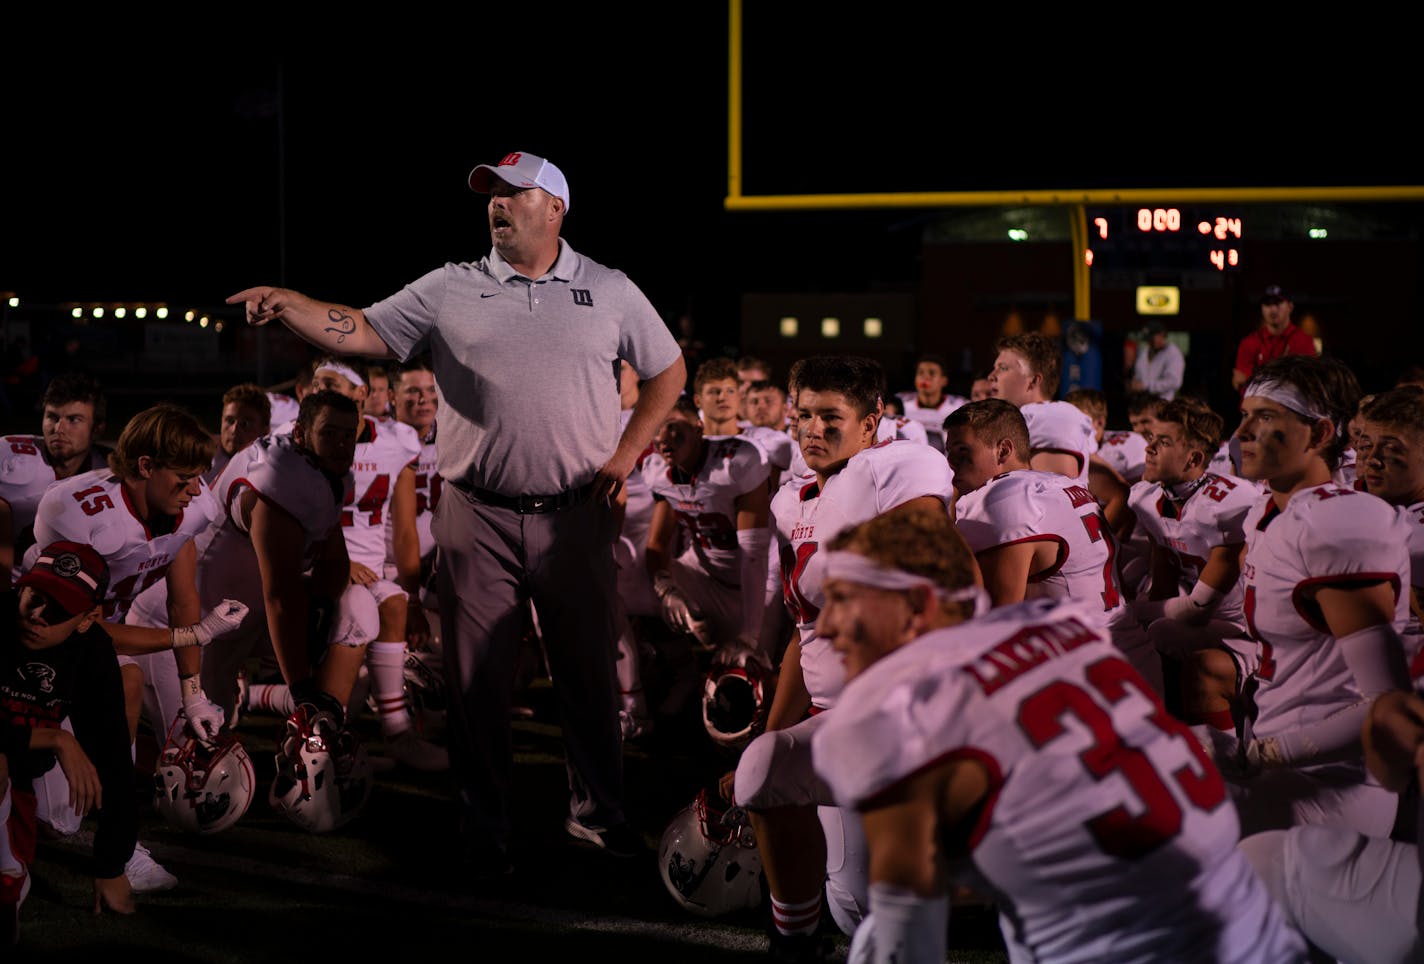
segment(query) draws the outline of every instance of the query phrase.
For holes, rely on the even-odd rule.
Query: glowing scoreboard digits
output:
[[[1097,259],[1094,249],[1116,261],[1131,259],[1141,262],[1140,267],[1177,267],[1225,271],[1239,267],[1242,260],[1243,219],[1239,214],[1167,207],[1143,207],[1090,214],[1089,247],[1085,256],[1090,267]]]

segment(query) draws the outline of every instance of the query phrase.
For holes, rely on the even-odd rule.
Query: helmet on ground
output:
[[[161,752],[155,772],[155,807],[170,823],[183,830],[204,834],[216,833],[233,825],[245,814],[255,796],[256,778],[252,762],[236,735],[225,730],[208,743],[187,734],[182,717],[175,723]]]
[[[276,755],[276,773],[269,792],[269,803],[294,823],[311,833],[323,833],[347,824],[362,812],[370,796],[373,780],[372,770],[366,751],[354,733],[341,727],[333,714],[314,710],[310,704],[302,704],[285,722],[286,731]]]
[[[763,677],[758,663],[749,658],[744,665],[715,665],[705,678],[702,705],[702,715],[705,729],[714,742],[729,750],[741,750],[765,725]]]
[[[711,918],[756,908],[761,903],[763,872],[754,832],[741,807],[717,807],[704,787],[691,804],[674,816],[663,833],[659,850],[659,870],[664,883],[672,897],[685,909],[699,916]]]

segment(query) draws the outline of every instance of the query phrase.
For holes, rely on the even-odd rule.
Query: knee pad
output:
[[[737,805],[754,810],[782,806],[805,805],[817,802],[804,788],[812,776],[809,741],[799,738],[794,728],[762,733],[743,750],[736,770],[735,793]]]
[[[375,597],[366,586],[351,584],[345,590],[338,601],[328,640],[330,645],[353,647],[363,646],[375,638],[379,627],[379,608]]]

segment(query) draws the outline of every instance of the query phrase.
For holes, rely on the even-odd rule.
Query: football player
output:
[[[1097,449],[1089,459],[1088,486],[1103,507],[1103,513],[1119,537],[1120,542],[1126,542],[1132,532],[1134,520],[1128,501],[1130,486],[1141,477],[1141,452],[1147,442],[1136,432],[1116,432],[1114,445],[1105,447],[1106,425],[1108,411],[1106,398],[1103,393],[1094,389],[1080,388],[1066,393],[1064,400],[1089,416],[1092,422]],[[1130,464],[1135,458],[1137,465]]]
[[[291,433],[266,435],[235,455],[214,487],[220,515],[199,546],[198,587],[203,601],[224,590],[248,605],[249,615],[239,630],[205,651],[202,662],[202,681],[230,717],[237,702],[239,668],[261,642],[269,643],[294,702],[343,720],[368,637],[338,620],[324,653],[309,650],[308,633],[316,601],[335,602],[350,586],[351,570],[341,526],[344,499],[353,488],[350,473],[360,416],[355,401],[332,390],[306,392]]]
[[[768,466],[762,449],[749,440],[736,436],[706,437],[692,400],[682,397],[655,437],[654,450],[642,459],[641,477],[654,499],[645,552],[645,563],[668,628],[694,636],[726,662],[753,652],[769,668],[772,654],[757,651],[764,607],[769,530]],[[735,384],[731,382],[728,398],[706,393],[707,404],[734,406]],[[678,556],[672,552],[679,534],[685,550]]]
[[[257,384],[247,383],[233,386],[223,394],[219,437],[211,468],[203,473],[204,481],[211,485],[234,454],[260,437],[269,433],[271,426],[271,404],[268,395]]]
[[[1006,401],[1020,409],[1029,428],[1030,464],[1033,469],[1066,475],[1086,487],[1089,482],[1089,460],[1097,447],[1091,418],[1067,402],[1053,400],[1060,384],[1061,349],[1047,337],[1037,332],[1000,338],[996,346],[997,355],[989,376],[992,396]]]
[[[409,643],[424,649],[430,633],[419,599],[420,562],[416,515],[415,466],[421,447],[415,429],[405,423],[362,415],[351,468],[354,483],[341,516],[352,585],[339,599],[337,621],[360,626],[359,635],[371,641],[366,647],[348,646],[337,650],[343,660],[360,651],[364,652],[388,754],[398,761],[423,771],[448,769],[448,753],[418,736],[405,697],[405,664]],[[347,396],[360,405],[366,395],[364,377],[346,361],[324,356],[316,361],[312,391],[331,390]],[[296,706],[278,690],[253,687],[247,695],[259,705],[270,705],[286,716]],[[385,578],[388,525],[397,580]],[[413,595],[418,605],[408,605]]]
[[[245,606],[220,597],[204,608],[196,588],[196,542],[216,517],[217,507],[200,474],[210,465],[214,446],[211,436],[188,411],[162,403],[137,414],[125,426],[110,457],[110,468],[80,474],[53,484],[39,501],[34,527],[36,542],[26,557],[32,563],[40,546],[61,540],[90,545],[104,557],[111,578],[104,598],[103,617],[118,654],[124,685],[131,743],[136,738],[140,712],[146,703],[155,733],[168,733],[180,714],[198,739],[212,737],[226,721],[222,709],[207,698],[200,681],[201,645],[236,628],[245,614]],[[166,889],[177,882],[139,846],[126,873],[137,892]],[[140,594],[157,584],[163,585],[167,604],[164,616],[145,626],[125,624],[125,616]],[[67,794],[54,783],[53,770],[45,781],[51,825],[62,833],[73,826],[58,817]]]
[[[943,420],[951,412],[966,403],[967,399],[948,392],[949,377],[943,357],[935,354],[923,354],[917,360],[915,374],[915,391],[900,394],[904,407],[904,416],[920,424],[926,432],[926,441],[938,451],[943,451]]]
[[[1359,477],[1368,492],[1397,507],[1407,531],[1411,570],[1410,616],[1402,637],[1410,662],[1410,674],[1416,685],[1424,683],[1424,631],[1420,619],[1420,599],[1424,597],[1424,385],[1403,385],[1368,398],[1362,405],[1359,417],[1358,455]]]
[[[106,400],[98,382],[90,375],[76,372],[57,374],[48,384],[42,399],[42,433],[38,436],[23,435],[5,436],[0,457],[0,579],[6,587],[19,573],[17,565],[33,542],[33,522],[39,501],[50,484],[77,474],[106,467],[109,448],[98,443],[105,426]]]
[[[363,404],[363,414],[381,420],[390,419],[393,411],[393,392],[390,373],[384,366],[369,364],[365,366],[365,380],[367,391]]]
[[[851,961],[939,964],[946,959],[951,879],[995,896],[1010,960],[1302,962],[1305,950],[1236,846],[1239,828],[1220,775],[1187,729],[1168,715],[1157,696],[1107,639],[1092,601],[1042,599],[982,611],[972,553],[940,512],[898,511],[883,514],[832,539],[824,552],[824,600],[817,631],[844,663],[847,682],[837,708],[811,738],[815,769],[847,812],[858,814],[868,844],[870,913],[853,935]]]
[[[1239,739],[1218,740],[1217,757],[1233,786],[1245,833],[1306,823],[1337,823],[1369,836],[1387,836],[1395,820],[1397,799],[1365,772],[1359,735],[1371,701],[1383,693],[1410,687],[1400,634],[1407,621],[1410,574],[1407,534],[1396,509],[1377,497],[1335,484],[1330,477],[1347,442],[1345,431],[1360,394],[1353,372],[1330,357],[1284,356],[1258,368],[1244,390],[1239,438],[1243,475],[1270,486],[1246,516],[1242,578],[1249,640],[1230,640],[1247,707],[1238,718]],[[1235,694],[1223,685],[1217,708],[1227,708]],[[1213,650],[1197,655],[1215,660]]]
[[[782,658],[765,731],[744,748],[735,770],[721,778],[722,796],[747,809],[754,825],[771,896],[773,952],[788,956],[815,953],[825,893],[833,920],[845,934],[853,931],[867,907],[865,856],[858,823],[840,810],[811,769],[809,736],[833,714],[844,680],[844,666],[815,629],[822,602],[823,558],[820,547],[841,530],[896,505],[918,504],[948,516],[952,495],[952,474],[943,457],[930,446],[898,440],[876,443],[884,381],[883,371],[875,361],[854,356],[817,356],[801,360],[795,371],[798,443],[811,474],[787,480],[772,502],[787,607],[796,626]]]
[[[1089,600],[1096,609],[1100,623],[1109,629],[1119,647],[1159,691],[1162,684],[1160,663],[1132,615],[1123,592],[1117,539],[1102,513],[1101,507],[1087,487],[1058,473],[1031,468],[1027,425],[1021,410],[1002,399],[994,398],[965,405],[946,418],[946,457],[954,473],[957,524],[976,556],[992,605],[999,606],[1041,596]]]

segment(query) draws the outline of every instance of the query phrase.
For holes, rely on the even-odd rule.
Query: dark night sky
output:
[[[744,290],[810,290],[915,277],[916,211],[757,215],[726,212],[726,8],[710,3],[680,5],[676,20],[612,15],[605,6],[564,15],[553,37],[526,23],[478,35],[456,55],[433,47],[416,58],[371,49],[355,59],[315,53],[279,69],[271,58],[232,58],[180,66],[103,55],[67,66],[63,82],[11,60],[0,68],[0,107],[7,132],[1,178],[0,286],[35,302],[96,298],[188,300],[207,307],[251,283],[284,283],[324,299],[364,305],[447,260],[476,259],[488,249],[483,202],[463,184],[471,166],[523,149],[554,159],[570,178],[572,204],[564,235],[582,252],[629,273],[669,321],[690,309],[704,331],[735,330],[736,297]],[[1398,66],[1320,78],[1299,70],[1243,81],[1254,70],[1184,69],[1160,58],[1150,75],[1106,71],[1097,52],[1049,59],[1027,47],[897,20],[819,23],[804,17],[805,5],[759,5],[747,14],[745,188],[748,193],[1271,183],[1419,183],[1424,173],[1402,145],[1401,95]]]

